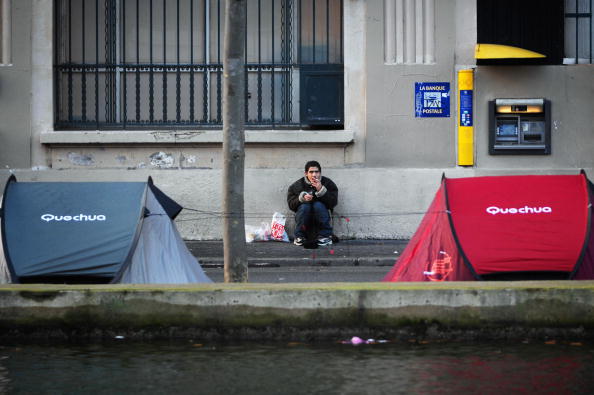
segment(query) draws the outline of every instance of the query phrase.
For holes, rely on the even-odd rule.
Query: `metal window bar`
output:
[[[55,14],[55,59],[56,103],[55,126],[56,130],[98,129],[222,128],[222,41],[224,0],[54,0]],[[299,83],[293,83],[299,77],[301,64],[324,63],[342,64],[343,51],[342,0],[248,0],[249,13],[246,38],[246,126],[252,128],[299,128]]]
[[[127,112],[128,108],[127,104],[128,102],[125,97],[121,100],[118,100],[118,104],[121,101],[123,107],[122,112],[122,124],[124,129],[126,128],[127,120]],[[123,75],[122,81],[123,87],[123,92],[127,92],[127,69],[124,67],[122,71]],[[121,63],[126,64],[126,49],[122,42],[120,42],[121,47]],[[126,20],[126,0],[122,0],[122,6],[121,10],[122,20]],[[126,23],[121,24],[122,37],[126,37]]]
[[[167,105],[168,105],[167,100],[168,95],[167,86],[167,48],[167,22],[166,18],[167,12],[167,6],[166,0],[163,0],[163,26],[162,30],[163,38],[163,43],[162,47],[163,53],[162,81],[162,92],[163,94],[162,99],[163,103],[162,108],[163,111],[162,122],[166,123],[168,118]]]
[[[95,0],[95,13],[96,17],[95,24],[95,47],[96,63],[94,68],[95,80],[95,90],[94,88],[95,96],[95,120],[97,129],[100,129],[99,114],[99,57],[99,20],[98,22],[99,14],[99,2]],[[69,71],[73,69],[72,61],[71,61],[68,69]],[[83,47],[84,45],[87,43],[83,43]]]
[[[244,81],[244,89],[245,95],[244,100],[245,104],[244,113],[244,121],[247,126],[249,118],[249,105],[251,97],[251,93],[249,91],[249,67],[247,67],[248,63],[248,33],[250,30],[248,24],[248,12],[246,12],[244,26],[245,24],[244,41],[245,50],[244,57],[244,61],[246,65],[247,71],[247,75]]]
[[[216,95],[217,101],[217,115],[216,120],[217,124],[222,124],[222,67],[216,68],[217,78],[217,91]],[[220,25],[222,20],[221,7],[221,3],[219,0],[217,3],[217,64],[222,65],[221,50],[221,30],[222,30]]]
[[[594,38],[593,34],[592,7],[592,0],[573,0],[570,2],[575,4],[569,4],[566,0],[566,7],[570,8],[570,5],[574,5],[573,12],[566,12],[565,15],[566,21],[571,21],[571,23],[575,24],[575,58],[575,64],[579,64],[581,59],[585,59],[589,64],[593,63],[593,59],[592,42]],[[581,57],[580,54],[580,44],[587,39],[588,41],[588,53]],[[580,20],[588,23],[587,36],[582,32],[580,32]],[[580,5],[583,6],[587,4],[587,10],[580,10]]]
[[[205,64],[209,64],[210,59],[209,42],[210,44],[209,35],[209,20],[210,22],[209,13],[209,8],[210,2],[205,0],[204,5],[204,20],[203,24],[204,34],[203,32],[205,44],[203,47],[203,58]],[[203,107],[203,113],[202,122],[208,123],[209,119],[209,109],[208,105],[209,89],[209,74],[210,69],[206,66],[203,73],[203,97],[202,101]]]
[[[315,65],[316,61],[316,0],[311,0],[313,1],[313,5],[311,10],[312,30],[313,28],[312,35],[312,52],[313,62]]]

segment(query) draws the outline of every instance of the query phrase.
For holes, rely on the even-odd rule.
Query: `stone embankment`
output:
[[[123,337],[136,339],[177,338],[232,340],[245,339],[272,340],[278,339],[313,340],[336,339],[354,335],[390,339],[450,339],[461,340],[478,339],[564,338],[579,339],[592,337],[594,326],[594,281],[537,281],[531,282],[395,283],[235,284],[219,284],[174,286],[136,285],[103,285],[81,286],[55,285],[0,285],[0,339],[37,339],[41,338],[78,339]]]

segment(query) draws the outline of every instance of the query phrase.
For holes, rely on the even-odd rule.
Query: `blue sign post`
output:
[[[441,83],[429,82],[415,82],[415,117],[450,117],[450,83],[446,82]]]
[[[473,90],[460,90],[460,126],[473,126]]]

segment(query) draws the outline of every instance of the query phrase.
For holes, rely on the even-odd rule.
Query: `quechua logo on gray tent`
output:
[[[106,215],[99,214],[99,215],[82,214],[72,215],[56,215],[47,213],[40,216],[41,220],[48,222],[54,221],[61,222],[79,222],[100,221],[106,221]]]

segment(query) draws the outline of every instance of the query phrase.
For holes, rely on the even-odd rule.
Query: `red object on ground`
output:
[[[546,278],[587,279],[594,278],[594,243],[590,230],[591,207],[589,193],[591,185],[584,174],[576,175],[479,177],[452,179],[443,178],[441,186],[417,230],[407,247],[384,281],[453,281],[490,279],[503,275],[515,274],[511,279]]]

